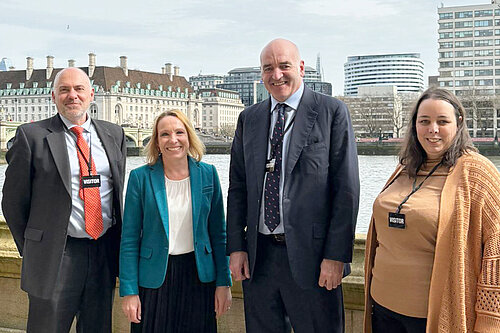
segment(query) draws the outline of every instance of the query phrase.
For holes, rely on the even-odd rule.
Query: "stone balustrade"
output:
[[[21,260],[14,242],[4,219],[0,215],[0,331],[24,330],[26,326],[28,303],[27,294],[20,289],[20,282]],[[354,257],[352,267],[352,274],[343,280],[344,299],[346,320],[346,333],[362,333],[362,327],[364,296],[364,289],[363,266],[365,243],[365,235],[357,235],[354,250]],[[244,333],[243,295],[240,283],[235,283],[232,288],[233,304],[230,311],[218,321],[219,333]],[[129,326],[121,310],[118,292],[116,292],[113,313],[113,332],[129,332]]]

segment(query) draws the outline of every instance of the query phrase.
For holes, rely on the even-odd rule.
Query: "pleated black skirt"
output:
[[[213,333],[217,332],[214,301],[215,293],[215,282],[207,283],[200,282],[197,271],[194,252],[185,254],[169,256],[166,279],[159,289],[139,288],[139,295],[141,302],[141,323],[137,324],[131,323],[131,333]]]

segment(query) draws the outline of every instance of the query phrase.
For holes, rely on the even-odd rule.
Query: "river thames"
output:
[[[373,202],[382,187],[397,165],[397,156],[372,156],[360,155],[359,160],[361,191],[360,204],[356,230],[357,233],[366,233],[370,219]],[[230,155],[224,154],[219,155],[215,154],[213,155],[206,155],[202,158],[204,162],[215,165],[218,171],[224,196],[224,203],[226,204],[227,193],[229,182],[229,167]],[[129,171],[138,167],[145,163],[144,157],[127,157],[127,183]],[[0,187],[3,187],[6,165],[0,165]],[[490,156],[489,158],[495,165],[500,170],[500,156]]]

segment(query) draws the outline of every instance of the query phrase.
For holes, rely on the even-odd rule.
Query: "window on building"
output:
[[[474,36],[477,37],[486,37],[493,36],[493,29],[488,29],[484,30],[475,30],[474,32]]]
[[[493,10],[477,10],[474,12],[474,16],[477,17],[482,17],[493,16]]]
[[[493,79],[482,79],[480,80],[475,80],[475,84],[479,86],[492,86],[493,84]]]
[[[449,52],[439,52],[439,57],[442,58],[452,58],[453,56],[453,52],[451,51],[447,51]]]
[[[473,45],[473,41],[471,40],[467,40],[463,41],[456,41],[455,43],[455,47],[459,48],[468,47],[472,47]]]
[[[493,59],[483,59],[479,60],[476,60],[474,64],[479,67],[486,66],[492,66],[493,64]]]
[[[453,48],[453,42],[441,42],[440,44],[439,42],[439,47],[442,48]]]
[[[439,29],[452,29],[453,27],[453,22],[449,22],[445,23],[439,23]]]
[[[485,49],[487,50],[475,50],[474,52],[474,56],[493,56],[493,50],[489,49]]]
[[[475,40],[474,42],[474,46],[476,47],[493,46],[493,40],[491,39],[487,39],[483,40]]]
[[[461,61],[455,61],[455,66],[458,67],[472,67],[474,64],[473,60],[463,60]]]
[[[439,19],[453,19],[453,13],[451,12],[447,12],[449,13],[439,13]]]
[[[463,21],[459,22],[455,22],[455,28],[466,28],[473,27],[473,21]],[[451,28],[454,26],[449,27]]]
[[[455,82],[455,86],[457,87],[466,86],[472,86],[473,82],[473,80],[456,80]]]
[[[453,38],[453,33],[451,32],[446,32],[442,33],[439,33],[439,38],[442,39],[446,39]]]
[[[440,87],[451,87],[453,86],[452,81],[440,81],[439,84]]]
[[[478,20],[474,21],[474,26],[477,27],[485,27],[492,26],[493,24],[493,20]]]
[[[493,74],[493,69],[483,69],[479,70],[475,70],[475,76],[492,76]]]
[[[471,11],[463,11],[461,12],[455,12],[455,18],[472,18],[473,16],[473,12]]]
[[[455,71],[455,77],[466,77],[473,76],[473,71],[471,70],[457,70],[459,71]]]
[[[441,62],[440,64],[440,68],[448,68],[453,67],[453,62],[451,61],[447,61],[445,62]]]
[[[468,38],[473,36],[473,31],[471,30],[468,30],[464,31],[456,31],[455,34],[455,38]]]

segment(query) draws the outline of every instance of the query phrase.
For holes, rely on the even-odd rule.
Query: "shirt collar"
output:
[[[72,122],[59,113],[59,115],[64,124],[68,130],[75,126],[79,126],[72,123]],[[91,119],[87,114],[87,119],[84,124],[80,125],[86,132],[90,132],[91,120]]]
[[[275,109],[276,105],[280,103],[283,103],[287,105],[295,110],[297,110],[304,90],[304,82],[302,82],[298,90],[294,93],[286,100],[282,102],[277,101],[271,94],[271,112]]]

